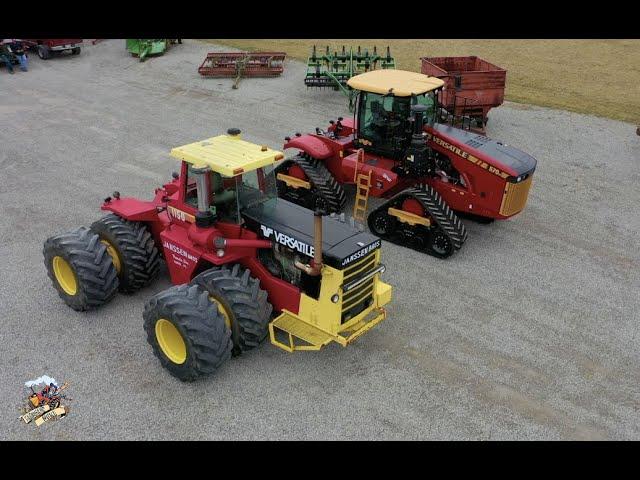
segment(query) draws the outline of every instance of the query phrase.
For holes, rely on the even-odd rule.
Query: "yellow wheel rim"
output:
[[[110,256],[118,274],[122,273],[121,272],[122,264],[118,253],[114,246],[108,241],[104,239],[100,241],[107,247],[107,252]]]
[[[209,296],[209,300],[217,305],[219,311],[223,316],[225,323],[230,330],[231,328],[231,317],[229,313],[219,300],[212,296]]]
[[[165,319],[157,319],[155,326],[155,332],[158,343],[162,351],[169,360],[176,364],[181,364],[186,361],[187,351],[185,341],[180,333],[173,323]]]
[[[59,256],[54,256],[52,264],[55,278],[64,292],[73,297],[77,293],[78,287],[76,276],[70,264],[63,258]]]

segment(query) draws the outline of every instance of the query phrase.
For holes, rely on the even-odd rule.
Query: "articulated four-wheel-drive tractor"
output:
[[[327,131],[317,128],[315,133],[286,138],[285,148],[298,149],[298,154],[285,160],[276,168],[278,193],[281,197],[310,208],[322,207],[333,213],[342,210],[346,200],[342,184],[354,184],[356,188],[354,218],[364,222],[369,195],[389,199],[368,215],[368,224],[371,231],[382,238],[442,258],[448,257],[461,247],[468,235],[458,215],[487,223],[495,219],[508,219],[524,209],[537,162],[533,157],[515,148],[470,131],[452,126],[461,124],[438,101],[445,83],[437,78],[417,73],[387,69],[371,71],[352,77],[347,85],[357,92],[356,108],[353,119],[332,120]]]
[[[181,380],[191,380],[215,371],[229,357],[255,347],[269,334],[272,343],[287,351],[316,350],[333,341],[345,346],[386,318],[385,306],[391,299],[392,288],[379,279],[385,268],[380,262],[381,240],[317,209],[312,211],[277,197],[274,164],[283,158],[283,153],[242,140],[238,129],[230,129],[227,134],[172,149],[171,155],[182,161],[180,174],[174,173],[174,180],[155,190],[155,199],[148,201],[122,197],[117,192],[105,199],[101,209],[111,212],[88,228],[84,227],[47,239],[44,246],[45,265],[59,295],[73,309],[83,311],[98,307],[111,299],[118,290],[129,294],[148,284],[158,272],[161,257],[165,261],[174,286],[153,296],[146,304],[143,316],[148,340],[163,366]]]

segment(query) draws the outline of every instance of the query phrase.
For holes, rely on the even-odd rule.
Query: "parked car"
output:
[[[36,49],[39,57],[44,60],[51,58],[55,54],[67,51],[70,51],[74,55],[80,54],[83,41],[82,39],[26,39],[24,43],[31,48]]]

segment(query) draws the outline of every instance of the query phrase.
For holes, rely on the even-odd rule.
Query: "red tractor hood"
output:
[[[535,170],[537,163],[536,159],[530,155],[518,149],[481,135],[465,130],[442,124],[435,124],[433,128],[438,136],[451,144],[465,151],[472,153],[486,162],[498,168],[512,176],[517,177],[524,174],[531,174]]]

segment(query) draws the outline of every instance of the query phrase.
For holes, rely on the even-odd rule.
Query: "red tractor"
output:
[[[143,313],[147,338],[162,365],[181,380],[191,380],[215,371],[229,356],[254,348],[269,334],[272,343],[287,351],[316,350],[333,341],[344,347],[387,317],[383,306],[391,300],[392,288],[379,279],[385,268],[380,262],[381,240],[340,220],[278,198],[273,168],[283,153],[241,140],[238,129],[230,129],[226,134],[172,149],[171,154],[182,161],[180,174],[175,173],[172,181],[155,190],[155,197],[149,201],[123,197],[117,192],[105,199],[101,209],[111,212],[88,228],[84,227],[47,239],[44,246],[45,265],[58,294],[71,308],[82,311],[98,307],[111,299],[118,290],[129,294],[148,284],[157,274],[161,257],[166,262],[172,282],[176,285],[150,298]]]
[[[280,197],[311,208],[321,206],[331,212],[338,212],[344,207],[346,199],[342,184],[356,184],[354,216],[357,220],[365,220],[368,195],[389,199],[368,215],[368,224],[371,231],[382,238],[442,258],[448,257],[461,248],[468,235],[458,215],[487,223],[497,219],[506,219],[524,210],[536,165],[533,157],[515,148],[475,133],[438,122],[445,116],[452,117],[437,103],[444,84],[442,80],[422,74],[397,70],[375,70],[352,77],[347,84],[357,93],[354,118],[331,121],[327,131],[317,128],[315,133],[286,138],[285,149],[296,148],[298,154],[283,161],[276,169]]]

